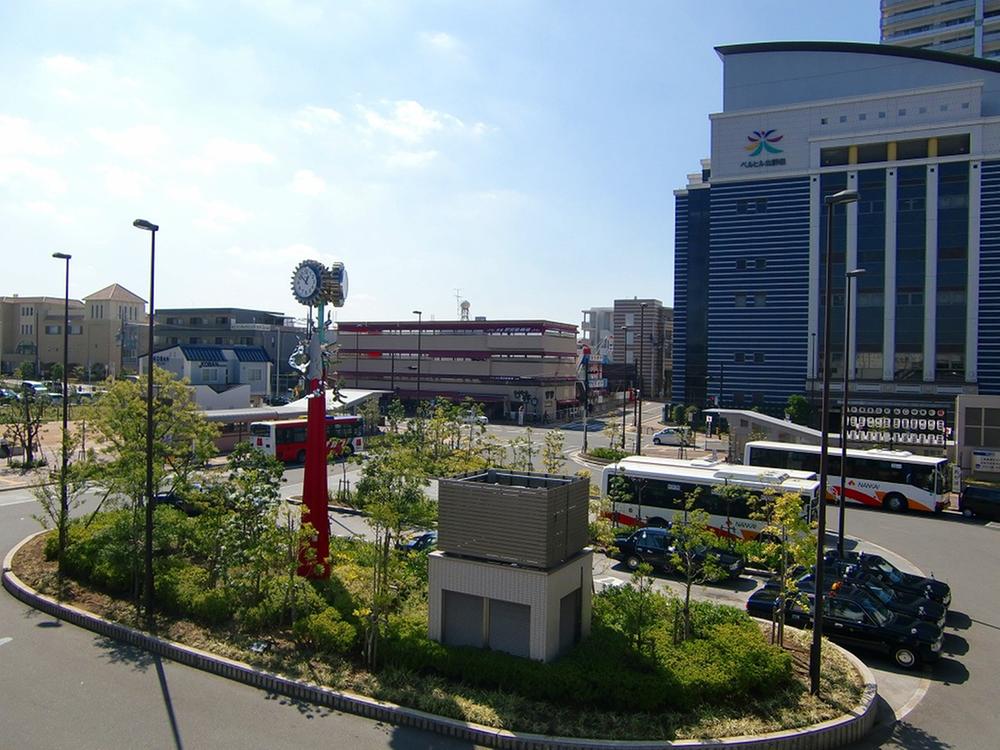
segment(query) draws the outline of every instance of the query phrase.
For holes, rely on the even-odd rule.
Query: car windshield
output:
[[[893,598],[893,594],[885,588],[868,582],[867,587],[868,591],[884,604],[888,604]]]
[[[876,568],[878,570],[888,577],[892,583],[900,583],[903,581],[903,577],[899,570],[886,560],[882,559],[877,563]]]
[[[859,595],[858,600],[863,608],[875,621],[877,625],[883,626],[891,620],[892,616],[890,612],[877,600],[873,596],[863,593]]]

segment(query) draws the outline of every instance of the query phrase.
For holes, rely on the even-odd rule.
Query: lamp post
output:
[[[355,326],[355,389],[359,388],[359,352],[360,354],[359,345],[359,327]]]
[[[856,191],[844,190],[824,198],[827,211],[826,223],[827,227],[825,269],[824,344],[821,413],[821,434],[819,508],[817,523],[817,543],[812,641],[810,652],[810,694],[819,695],[824,583],[824,546],[826,523],[826,493],[829,464],[829,426],[828,421],[830,378],[830,330],[831,326],[830,305],[832,297],[832,228],[833,213],[835,205],[856,202],[859,196]]]
[[[843,380],[842,415],[840,440],[841,450],[841,462],[839,504],[838,512],[839,516],[837,548],[838,554],[842,556],[844,552],[845,508],[846,496],[846,470],[847,450],[848,404],[849,374],[853,369],[853,360],[849,366],[850,346],[851,297],[852,280],[856,280],[865,273],[865,269],[861,268],[847,271],[845,275],[846,294],[845,299],[844,365]]]
[[[411,312],[418,316],[418,341],[417,364],[416,368],[417,372],[417,410],[419,411],[421,399],[421,369],[422,347],[422,311],[415,310]]]
[[[644,313],[647,306],[646,301],[640,304],[640,325],[639,336],[640,340],[638,372],[637,411],[636,428],[635,451],[636,455],[641,455],[642,413],[642,400],[644,392],[643,358],[645,333],[644,324]]]
[[[146,436],[146,504],[145,513],[144,586],[145,612],[148,624],[152,626],[152,617],[154,597],[153,558],[153,511],[154,501],[153,478],[153,395],[154,383],[153,376],[154,320],[155,256],[155,239],[159,226],[141,218],[132,223],[137,228],[150,232],[151,239],[150,262],[150,283],[148,325],[148,353]]]
[[[57,252],[52,254],[53,258],[65,260],[65,283],[64,306],[62,395],[62,444],[60,486],[59,533],[59,573],[60,581],[64,573],[63,560],[66,545],[67,525],[69,512],[68,503],[67,475],[68,459],[68,340],[69,318],[69,262],[72,256],[65,253]]]
[[[630,378],[623,390],[622,425],[621,447],[624,452],[625,449],[625,425],[627,417],[627,399],[628,387],[631,383]],[[630,327],[626,325],[621,327],[623,338],[623,363],[627,369],[627,348],[628,350],[627,333]]]

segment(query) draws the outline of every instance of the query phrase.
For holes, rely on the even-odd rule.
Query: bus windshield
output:
[[[265,437],[269,436],[271,433],[271,426],[267,424],[252,424],[250,427],[250,434],[254,436]]]

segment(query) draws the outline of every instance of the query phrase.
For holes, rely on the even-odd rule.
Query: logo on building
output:
[[[749,144],[743,147],[749,152],[749,156],[754,157],[758,156],[765,152],[772,154],[782,153],[783,149],[777,148],[774,144],[782,140],[783,135],[775,135],[776,130],[774,129],[763,131],[754,131],[752,135],[747,136]]]

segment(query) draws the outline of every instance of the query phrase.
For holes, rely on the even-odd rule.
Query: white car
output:
[[[667,427],[662,429],[653,435],[652,440],[654,445],[680,446],[685,445],[684,433],[675,428]]]
[[[489,424],[489,419],[484,415],[466,414],[461,417],[461,423],[466,424],[485,425]]]

